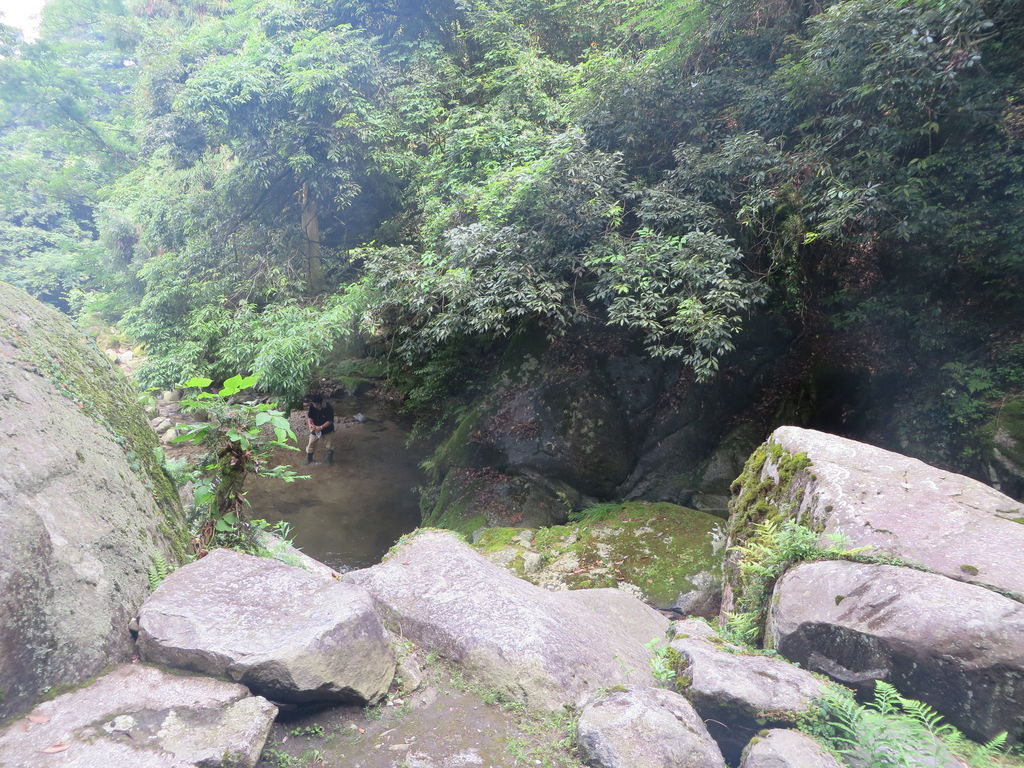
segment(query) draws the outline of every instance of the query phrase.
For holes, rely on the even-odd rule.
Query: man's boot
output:
[[[305,462],[307,465],[312,464],[313,460],[313,454],[308,452],[306,454],[306,462]]]
[[[326,454],[327,458],[327,461],[328,465],[332,465],[333,463],[334,450],[328,450]]]

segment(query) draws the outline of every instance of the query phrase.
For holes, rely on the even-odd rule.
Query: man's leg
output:
[[[309,440],[306,449],[306,464],[312,463],[315,444],[318,439],[314,433],[310,431]]]
[[[333,464],[334,454],[334,438],[336,433],[332,431],[333,432],[323,435],[324,445],[326,452],[327,462],[329,465]]]

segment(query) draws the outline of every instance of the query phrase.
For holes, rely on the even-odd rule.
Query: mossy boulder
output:
[[[580,506],[583,500],[613,496],[616,487],[628,477],[634,465],[636,441],[631,430],[629,408],[624,406],[613,376],[603,369],[582,346],[538,344],[536,339],[523,338],[512,344],[482,387],[480,394],[459,413],[450,431],[428,463],[435,483],[423,522],[464,531],[466,522],[481,515],[492,525],[542,525],[563,522],[571,510]],[[450,503],[462,508],[454,511],[447,508]]]
[[[361,396],[367,393],[380,383],[385,375],[384,364],[376,359],[368,358],[347,358],[325,365],[319,372],[322,377],[334,382],[336,386],[332,393],[332,397]]]
[[[702,621],[690,619],[672,624],[673,636],[666,655],[675,668],[674,685],[693,705],[718,743],[730,765],[736,765],[743,748],[756,733],[766,727],[795,725],[801,717],[812,713],[815,704],[827,691],[822,680],[783,659],[748,653],[741,647],[728,643]]]
[[[823,545],[831,534],[843,537],[851,548],[865,548],[868,555],[890,558],[961,581],[974,583],[1024,601],[1024,573],[1019,564],[1024,545],[1024,527],[1016,521],[1024,516],[1024,505],[973,479],[930,466],[918,460],[834,435],[793,427],[779,427],[749,461],[742,476],[735,483],[729,525],[729,547],[744,543],[756,524],[766,519],[794,519],[821,533]],[[726,564],[725,610],[731,610],[740,583],[736,566],[737,551],[732,549]]]
[[[762,365],[766,349],[763,333],[749,335],[749,354],[739,354],[714,385],[698,384],[681,361],[653,360],[628,332],[583,324],[555,342],[527,333],[511,341],[497,360],[481,361],[487,368],[445,425],[446,436],[428,463],[433,483],[426,495],[426,519],[435,524],[448,511],[436,508],[439,501],[462,498],[451,486],[436,493],[451,472],[487,470],[515,479],[519,494],[539,506],[522,509],[521,526],[563,522],[565,514],[548,515],[549,510],[569,512],[606,499],[638,499],[673,503],[726,515],[729,483],[739,472],[746,457],[766,434],[763,413],[753,411],[772,373]],[[459,516],[464,522],[477,514],[470,509]]]
[[[138,402],[139,392],[65,317],[11,286],[0,282],[0,498],[0,702],[0,718],[26,710],[42,693],[80,682],[131,653],[129,622],[148,593],[147,569],[157,557],[172,562],[182,557],[186,540],[183,512],[174,486],[164,467],[160,448]]]
[[[581,515],[582,519],[569,524],[541,528],[535,531],[512,528],[493,528],[478,532],[475,546],[490,559],[511,568],[516,574],[536,584],[556,589],[619,587],[631,592],[660,608],[674,608],[684,614],[715,616],[721,583],[722,545],[721,519],[698,511],[667,503],[628,502],[593,506]]]

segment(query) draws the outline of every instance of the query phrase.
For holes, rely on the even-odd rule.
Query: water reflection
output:
[[[312,478],[287,484],[271,479],[256,479],[249,487],[250,515],[273,522],[283,519],[291,524],[296,545],[309,555],[339,570],[349,570],[375,564],[398,538],[416,527],[420,520],[417,496],[413,489],[423,482],[418,465],[420,458],[404,446],[409,433],[378,403],[373,400],[349,398],[333,401],[338,422],[333,466],[325,464],[322,450],[317,455],[318,463],[304,467],[305,453],[280,450],[275,458],[276,463],[288,463]],[[293,422],[303,450],[308,436],[304,414],[294,414]],[[355,413],[362,413],[368,418],[364,423],[340,423]]]

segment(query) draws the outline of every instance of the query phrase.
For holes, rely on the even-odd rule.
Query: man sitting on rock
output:
[[[311,397],[307,417],[310,433],[309,440],[306,450],[306,464],[312,464],[316,443],[322,440],[328,464],[333,464],[334,446],[334,412],[331,404],[319,392]]]

